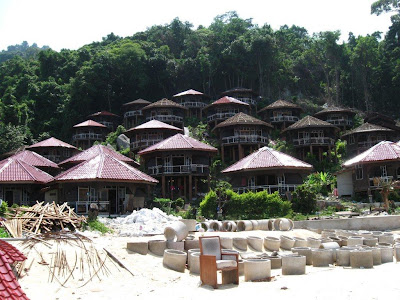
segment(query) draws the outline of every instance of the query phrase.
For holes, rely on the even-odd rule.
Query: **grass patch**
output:
[[[8,232],[5,228],[0,227],[0,238],[6,238],[10,237],[10,236]]]
[[[88,229],[94,231],[98,231],[102,233],[102,234],[109,233],[107,232],[111,233],[113,232],[112,229],[109,228],[105,225],[99,221],[97,220],[93,220],[88,222],[85,229]]]

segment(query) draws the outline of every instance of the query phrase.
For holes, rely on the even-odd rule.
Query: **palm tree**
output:
[[[389,200],[388,198],[391,192],[392,193],[395,189],[399,189],[400,187],[400,181],[392,181],[391,179],[387,180],[386,180],[382,178],[378,178],[378,188],[380,191],[380,193],[384,202],[384,207],[387,212],[389,209]]]

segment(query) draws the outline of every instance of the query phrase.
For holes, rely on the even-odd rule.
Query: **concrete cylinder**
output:
[[[191,274],[200,274],[200,252],[192,252],[194,253],[190,253],[190,266],[188,263],[188,267],[189,269]]]
[[[312,265],[312,251],[310,247],[293,247],[292,250],[293,253],[297,253],[298,254],[306,257],[306,265]]]
[[[314,249],[318,249],[320,247],[321,243],[322,243],[320,239],[312,238],[313,237],[308,237],[307,240],[307,246]]]
[[[373,237],[373,233],[369,231],[359,231],[359,235],[363,237],[364,239],[368,238],[372,238]]]
[[[203,231],[208,231],[210,228],[210,222],[208,221],[204,221],[206,222],[201,222],[201,227],[205,230]]]
[[[331,249],[333,252],[333,260],[336,261],[336,250],[340,248],[340,245],[336,242],[328,242],[326,243],[321,243],[320,249]]]
[[[166,249],[164,252],[163,261],[163,265],[168,268],[179,272],[184,272],[186,264],[187,255],[185,252],[177,250],[170,249]]]
[[[148,250],[153,254],[159,256],[163,256],[165,250],[167,246],[167,242],[164,240],[149,240],[148,243]]]
[[[268,278],[271,277],[271,261],[268,259],[247,259],[245,260],[244,261],[244,271],[245,281],[263,280]]]
[[[373,260],[372,251],[367,249],[357,249],[359,250],[354,250],[350,251],[350,264],[352,268],[372,268],[373,266]]]
[[[189,232],[188,231],[186,226],[183,222],[177,221],[165,227],[164,231],[164,235],[167,241],[176,241],[178,242],[183,240],[187,237]]]
[[[363,244],[367,246],[372,247],[376,246],[378,242],[378,238],[372,237],[365,238],[364,236]]]
[[[289,250],[294,247],[295,241],[293,238],[283,235],[281,235],[280,238],[281,242],[280,246],[282,249]]]
[[[184,250],[186,250],[186,251],[190,249],[196,249],[200,247],[199,244],[199,240],[197,239],[185,239],[184,244]]]
[[[233,239],[230,237],[220,237],[220,240],[222,249],[232,249],[233,247]]]
[[[269,231],[273,231],[274,229],[274,225],[275,219],[269,219],[268,222],[268,229]]]
[[[258,220],[258,226],[259,230],[269,231],[267,230],[269,230],[268,226],[269,220],[267,219],[261,219],[263,220]]]
[[[292,223],[291,223],[289,219],[284,218],[280,218],[279,229],[281,231],[288,231],[293,229]]]
[[[259,230],[259,225],[257,220],[250,220],[250,222],[251,222],[253,226],[252,230]]]
[[[190,267],[192,257],[191,256],[192,253],[200,253],[200,249],[199,248],[197,249],[189,249],[187,252],[188,256],[187,254],[187,259],[188,267]]]
[[[312,257],[313,267],[328,267],[329,265],[334,263],[333,254],[333,250],[331,249],[312,249]]]
[[[380,265],[382,262],[381,249],[377,247],[372,247],[368,248],[372,251],[373,261],[373,265]]]
[[[244,276],[244,262],[243,260],[239,260],[238,265],[239,276]]]
[[[212,220],[209,225],[210,229],[214,231],[221,231],[222,229],[222,222],[216,220]]]
[[[352,236],[348,238],[347,242],[347,246],[350,246],[363,245],[363,240],[364,238],[360,236]]]
[[[264,246],[265,250],[270,251],[279,251],[281,242],[279,238],[274,237],[270,237],[268,236],[264,238]]]
[[[326,229],[322,231],[321,234],[321,238],[327,238],[331,236],[336,237],[336,231],[334,230],[328,229]]]
[[[305,274],[306,266],[306,257],[301,255],[293,254],[294,255],[289,255],[282,257],[282,275],[300,275]]]
[[[237,227],[236,223],[233,221],[224,221],[222,224],[222,230],[225,231],[231,232],[235,232]]]
[[[393,248],[390,246],[378,246],[379,249],[380,247],[381,253],[381,260],[382,264],[384,263],[393,262]]]
[[[248,236],[247,239],[247,243],[249,247],[253,250],[258,252],[262,252],[263,250],[263,239],[259,237],[253,236]]]
[[[178,242],[168,241],[166,243],[167,249],[171,249],[175,250],[184,251],[184,242],[182,241]]]
[[[341,247],[346,246],[348,246],[347,239],[348,241],[348,237],[344,236],[338,236],[338,237],[341,241]]]
[[[386,243],[393,244],[394,240],[394,237],[392,233],[383,233],[383,235],[379,236],[378,241],[379,239],[379,243]]]
[[[197,223],[195,219],[181,219],[180,221],[184,223],[186,225],[187,229],[189,232],[193,232],[196,231],[196,223]]]
[[[293,237],[293,238],[295,241],[294,247],[307,247],[308,245],[308,243],[306,239],[301,238],[297,237]]]
[[[146,255],[148,252],[148,242],[146,241],[144,242],[128,242],[127,245],[127,249],[130,251],[144,255]]]
[[[247,251],[247,239],[242,237],[234,237],[233,240],[233,246],[237,249],[241,251]]]
[[[280,256],[268,256],[265,258],[270,259],[271,263],[271,269],[280,269],[282,266],[282,257]]]
[[[400,244],[395,244],[394,246],[394,250],[396,261],[397,262],[399,262],[400,260]]]
[[[341,248],[342,244],[342,240],[338,237],[331,237],[333,236],[329,237],[329,239],[333,242],[334,242],[338,243]]]
[[[242,220],[237,222],[237,231],[249,231],[253,230],[253,223],[251,221],[247,220]]]
[[[337,249],[336,254],[336,264],[339,266],[350,266],[350,249],[340,248],[342,249]]]

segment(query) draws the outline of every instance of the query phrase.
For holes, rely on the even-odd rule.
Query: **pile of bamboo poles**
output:
[[[7,220],[1,222],[3,226],[7,228],[7,229],[13,237],[22,237],[23,234],[37,234],[62,230],[66,229],[73,230],[81,227],[84,222],[86,222],[86,217],[77,215],[71,207],[66,203],[59,205],[54,202],[52,203],[37,202],[34,206],[28,207],[21,207],[14,209],[10,209]]]

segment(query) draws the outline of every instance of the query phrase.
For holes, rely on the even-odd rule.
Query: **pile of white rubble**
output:
[[[168,215],[159,209],[158,208],[148,209],[144,208],[138,211],[135,211],[131,214],[125,217],[118,217],[113,219],[105,217],[98,217],[98,220],[114,231],[114,234],[121,236],[142,236],[146,234],[163,234],[165,227],[176,221],[181,219],[181,217],[176,217],[172,215]]]

